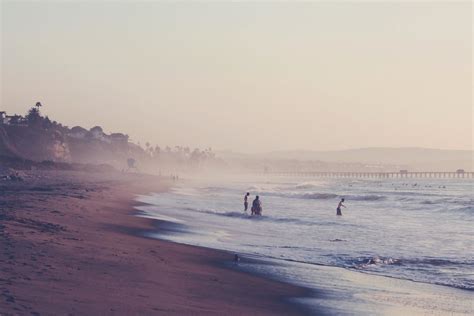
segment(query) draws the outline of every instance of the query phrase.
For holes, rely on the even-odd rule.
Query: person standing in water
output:
[[[342,216],[341,207],[347,208],[346,207],[343,203],[345,200],[346,199],[342,198],[337,207],[337,214],[338,216]]]
[[[253,201],[251,211],[252,215],[262,215],[262,207],[261,202],[258,195],[257,195],[255,199]]]
[[[248,191],[244,197],[244,212],[247,212],[248,208],[248,201],[249,193]]]

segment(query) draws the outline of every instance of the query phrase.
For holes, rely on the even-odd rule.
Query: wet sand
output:
[[[151,229],[153,224],[152,220],[133,216],[134,195],[167,190],[167,183],[153,176],[53,171],[35,171],[26,173],[24,182],[0,181],[0,315],[118,315],[181,314],[278,315],[303,314],[304,310],[288,302],[288,297],[298,297],[307,294],[305,289],[251,275],[224,267],[223,263],[232,261],[232,254],[141,237],[141,232]]]

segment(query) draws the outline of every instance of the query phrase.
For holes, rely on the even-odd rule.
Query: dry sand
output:
[[[251,275],[224,267],[221,262],[232,260],[232,254],[141,237],[139,232],[153,228],[151,220],[132,216],[135,195],[166,190],[166,183],[153,176],[54,171],[42,172],[28,172],[24,182],[0,181],[0,315],[90,315],[209,314],[248,315],[279,314],[284,315],[304,313],[297,307],[287,303],[287,298],[306,295],[304,289]]]

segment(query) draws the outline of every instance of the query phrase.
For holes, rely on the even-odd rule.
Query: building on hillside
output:
[[[0,111],[0,125],[4,125],[21,126],[28,126],[28,120],[24,117],[20,115],[14,114],[16,115],[9,115],[4,111]]]
[[[121,144],[127,144],[129,139],[129,136],[121,133],[113,133],[109,135],[108,138],[112,143]]]
[[[3,124],[13,126],[28,126],[28,123],[25,117],[18,115],[7,116],[5,112],[2,117]]]
[[[89,130],[90,134],[90,135],[93,139],[102,140],[105,138],[105,134],[100,126],[95,126]]]
[[[95,126],[89,130],[91,138],[97,140],[111,144],[111,141],[108,136],[104,133],[102,128],[99,126]]]
[[[72,128],[68,134],[68,136],[74,138],[78,139],[82,139],[86,138],[87,134],[90,132],[86,130],[86,129],[79,126],[76,126]]]

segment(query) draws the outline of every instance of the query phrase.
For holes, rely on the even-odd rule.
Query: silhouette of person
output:
[[[252,215],[262,215],[262,207],[261,202],[259,198],[259,196],[255,196],[257,197],[253,200],[251,211],[252,211]]]
[[[342,198],[337,207],[337,215],[340,216],[342,215],[341,208],[342,207],[346,208],[346,206],[342,203],[346,200],[343,198]]]
[[[247,212],[248,208],[248,201],[249,193],[248,191],[244,197],[244,211]]]

